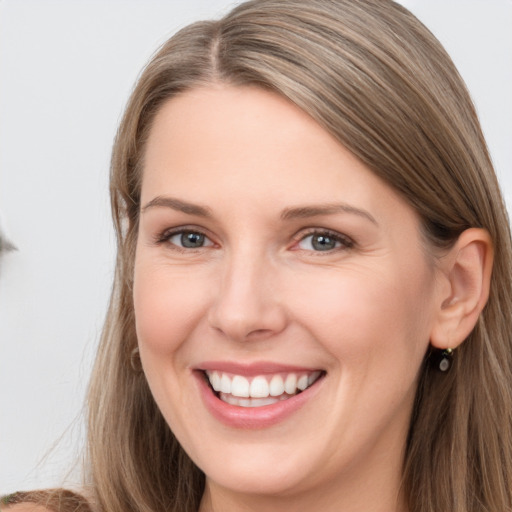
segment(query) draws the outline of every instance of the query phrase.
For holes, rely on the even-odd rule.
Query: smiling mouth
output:
[[[204,370],[205,378],[213,392],[220,400],[231,405],[242,407],[261,407],[271,405],[288,399],[301,393],[312,386],[326,373],[322,370],[293,372],[259,375],[252,377],[248,377],[227,372]]]

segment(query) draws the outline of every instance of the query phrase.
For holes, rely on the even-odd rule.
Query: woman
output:
[[[261,0],[240,5],[219,22],[201,22],[184,29],[166,43],[145,69],[128,104],[114,147],[111,180],[112,205],[119,245],[114,291],[89,393],[89,465],[86,490],[93,508],[101,511],[158,510],[195,511],[229,510],[512,511],[511,464],[510,235],[504,206],[472,103],[451,61],[432,35],[407,10],[388,0]]]

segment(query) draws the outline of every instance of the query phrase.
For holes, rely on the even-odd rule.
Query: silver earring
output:
[[[452,365],[453,361],[453,350],[450,348],[438,351],[434,355],[434,364],[437,369],[442,372],[445,373],[449,371]]]

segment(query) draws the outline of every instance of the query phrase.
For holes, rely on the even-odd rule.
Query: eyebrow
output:
[[[151,208],[158,207],[165,207],[188,214],[209,218],[213,216],[210,209],[206,207],[184,201],[179,199],[166,196],[157,196],[150,201],[144,206],[142,207],[141,212],[142,213]]]
[[[378,222],[376,220],[369,212],[344,203],[336,203],[334,204],[327,204],[300,206],[291,208],[287,208],[282,212],[281,217],[282,220],[287,220],[305,218],[342,213],[347,213],[356,215],[364,218],[370,221],[374,224],[378,226]]]
[[[281,214],[281,220],[290,220],[342,213],[347,213],[356,215],[366,219],[378,226],[378,222],[369,212],[344,203],[336,203],[334,204],[308,205],[288,208],[284,209]],[[165,196],[157,196],[140,209],[142,213],[151,208],[160,207],[168,208],[188,214],[209,218],[213,216],[210,208],[192,203],[176,198]]]

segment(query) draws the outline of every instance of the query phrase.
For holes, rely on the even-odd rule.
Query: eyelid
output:
[[[301,230],[293,236],[293,245],[290,249],[303,251],[319,255],[323,254],[327,255],[335,252],[347,250],[353,248],[356,244],[353,238],[343,233],[327,228],[310,227]],[[195,251],[211,247],[217,245],[206,229],[191,225],[185,225],[172,228],[166,228],[154,236],[154,243],[158,245],[167,243],[172,246],[175,250],[187,252]],[[297,245],[308,237],[314,235],[323,235],[333,239],[341,244],[341,246],[323,251],[318,251],[301,248]],[[186,248],[169,241],[172,237],[184,233],[196,233],[205,237],[210,243],[207,245],[195,248]]]
[[[302,230],[294,236],[294,243],[293,250],[300,250],[317,254],[317,255],[328,254],[353,248],[356,245],[354,240],[349,236],[339,232],[326,228],[306,228],[306,230]],[[297,245],[308,237],[314,235],[325,235],[341,243],[341,247],[334,248],[329,250],[319,251],[298,248]]]
[[[216,245],[212,238],[205,229],[194,226],[188,226],[180,226],[173,228],[168,228],[158,233],[154,237],[154,243],[158,245],[167,243],[177,250],[190,251],[198,250]],[[208,245],[196,248],[186,248],[170,242],[171,237],[184,233],[193,233],[201,235],[205,237],[210,243]]]

